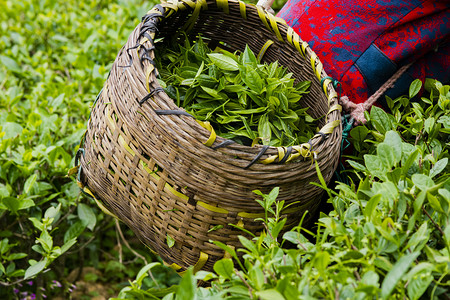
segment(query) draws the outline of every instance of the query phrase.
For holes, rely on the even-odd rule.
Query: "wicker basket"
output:
[[[252,232],[262,231],[262,223],[253,221],[264,214],[252,191],[258,189],[266,193],[276,186],[280,187],[279,200],[285,200],[287,204],[299,201],[282,213],[288,218],[287,228],[296,225],[307,209],[313,214],[319,205],[321,190],[309,182],[319,182],[313,162],[317,162],[326,181],[330,180],[337,165],[341,140],[340,107],[337,103],[337,95],[318,58],[290,27],[283,20],[264,12],[262,8],[232,0],[180,1],[160,4],[150,10],[133,32],[115,60],[110,74],[92,110],[85,137],[76,160],[80,159],[79,184],[85,192],[93,196],[101,207],[127,224],[146,245],[160,255],[165,262],[181,273],[192,265],[195,271],[200,269],[211,270],[214,262],[224,256],[224,251],[209,241],[219,241],[231,247],[239,247],[238,236],[245,233],[230,224],[242,227]],[[157,71],[154,67],[153,38],[175,35],[179,30],[186,30],[195,35],[200,32],[204,38],[233,50],[243,50],[246,44],[266,62],[277,61],[289,69],[297,80],[312,80],[310,93],[300,100],[314,118],[323,116],[320,130],[308,143],[291,147],[244,146],[216,136],[212,127],[194,119],[174,103],[161,88],[156,79]],[[171,248],[166,244],[168,235],[176,242]],[[216,231],[217,225],[224,226]]]

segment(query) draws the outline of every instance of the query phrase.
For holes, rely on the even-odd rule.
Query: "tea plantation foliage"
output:
[[[367,113],[368,125],[353,128],[343,144],[347,147],[344,168],[336,183],[326,187],[322,180],[327,209],[319,217],[314,228],[297,227],[280,234],[284,221],[282,215],[283,203],[276,200],[278,189],[260,197],[268,216],[262,219],[267,230],[259,236],[241,237],[242,249],[232,249],[220,244],[231,256],[216,263],[213,272],[188,272],[181,278],[147,250],[126,227],[102,213],[91,199],[81,195],[74,179],[67,176],[89,115],[90,108],[107,75],[116,54],[142,16],[154,3],[134,0],[126,1],[9,1],[0,1],[0,299],[62,298],[89,299],[97,295],[122,299],[329,299],[448,299],[450,280],[450,182],[449,177],[450,87],[433,80],[412,82],[409,94],[397,99],[387,99],[391,109],[387,112],[375,107]],[[200,279],[211,287],[196,287]]]

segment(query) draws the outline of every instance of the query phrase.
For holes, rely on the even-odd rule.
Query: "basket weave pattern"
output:
[[[228,224],[233,224],[255,233],[262,231],[262,224],[253,220],[264,215],[264,211],[256,201],[255,188],[267,193],[274,187],[280,187],[279,200],[285,200],[287,204],[300,201],[283,212],[288,218],[287,227],[297,225],[305,210],[313,212],[318,208],[321,190],[309,183],[319,181],[312,162],[317,162],[326,181],[329,181],[337,165],[341,139],[340,108],[337,104],[337,95],[326,75],[318,58],[310,49],[283,21],[265,13],[259,8],[236,1],[212,1],[202,2],[174,2],[155,7],[135,29],[115,60],[109,77],[92,110],[84,142],[84,154],[81,158],[80,184],[105,208],[129,226],[147,246],[159,254],[164,261],[180,272],[193,265],[196,269],[212,269],[214,262],[224,256],[224,251],[209,241],[216,240],[233,247],[239,246],[237,236],[245,233]],[[306,144],[288,148],[284,147],[243,146],[215,136],[211,128],[187,115],[162,91],[156,79],[157,72],[152,63],[154,57],[152,40],[155,36],[154,26],[158,29],[156,37],[170,37],[182,29],[191,30],[194,36],[197,32],[214,43],[233,50],[243,50],[247,43],[255,53],[263,53],[263,61],[278,61],[292,72],[297,81],[312,80],[310,93],[300,100],[313,117],[327,116],[321,119],[320,132]],[[170,249],[166,241],[167,234],[176,241]],[[224,225],[219,229],[210,231],[215,225]]]

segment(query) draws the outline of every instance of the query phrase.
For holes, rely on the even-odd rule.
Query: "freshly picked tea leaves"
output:
[[[310,82],[306,81],[295,84],[291,74],[276,62],[268,64],[260,62],[247,45],[242,53],[234,53],[221,49],[212,51],[200,36],[192,45],[186,37],[183,45],[178,44],[157,46],[156,62],[160,75],[160,82],[168,95],[175,101],[178,106],[183,108],[197,119],[210,122],[218,135],[245,145],[252,145],[256,143],[273,146],[288,146],[300,144],[308,141],[315,133],[316,126],[315,121],[307,112],[308,108],[301,108],[300,101],[303,95],[309,93]]]

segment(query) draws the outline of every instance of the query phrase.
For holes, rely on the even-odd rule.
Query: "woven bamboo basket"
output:
[[[312,216],[319,205],[322,190],[309,182],[319,182],[313,163],[317,163],[326,181],[330,180],[338,162],[342,132],[337,95],[321,63],[315,54],[283,20],[265,12],[262,8],[231,0],[210,0],[204,1],[177,0],[156,6],[145,15],[117,56],[109,76],[93,107],[84,138],[76,159],[80,164],[78,175],[79,184],[83,191],[94,197],[101,208],[126,223],[147,246],[160,255],[167,264],[181,273],[193,265],[195,270],[211,270],[215,261],[224,257],[224,251],[209,241],[219,241],[231,247],[240,246],[237,236],[246,234],[234,225],[256,233],[264,229],[262,224],[253,220],[264,215],[263,209],[255,200],[256,196],[252,191],[257,189],[267,193],[275,187],[280,187],[279,200],[285,200],[286,204],[297,202],[282,213],[287,219],[286,228],[297,225],[306,210],[310,212],[307,216]],[[312,80],[310,92],[300,100],[314,118],[321,117],[320,130],[308,143],[290,147],[244,146],[217,136],[210,125],[196,120],[175,104],[157,82],[157,71],[154,66],[154,38],[174,36],[179,30],[188,31],[194,36],[201,33],[204,38],[229,49],[242,51],[246,44],[266,62],[277,61],[291,72],[298,81]],[[176,241],[172,247],[167,246],[167,235]]]

